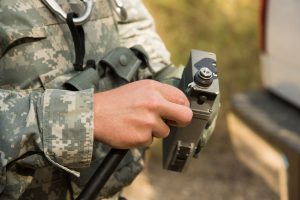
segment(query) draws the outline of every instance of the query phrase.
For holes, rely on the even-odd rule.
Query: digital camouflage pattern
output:
[[[76,197],[96,167],[102,160],[109,148],[108,146],[93,141],[93,89],[75,92],[63,90],[62,84],[76,74],[71,63],[75,60],[73,43],[70,33],[66,24],[54,17],[40,0],[0,0],[0,7],[0,168],[0,199],[70,199],[72,195]],[[128,47],[138,44],[142,45],[149,54],[156,73],[169,64],[169,55],[154,29],[152,18],[139,0],[125,0],[124,4],[129,16],[125,21],[118,17],[113,0],[94,0],[94,6],[90,20],[84,25],[86,50],[85,60],[94,59],[98,62],[105,53],[120,45]],[[140,151],[134,149],[123,161],[102,192],[102,197],[107,197],[116,193],[125,185],[129,184],[142,168],[143,164]],[[74,11],[80,13],[84,9],[82,3],[78,0],[56,0],[65,11]],[[140,71],[140,79],[150,75],[149,71]]]

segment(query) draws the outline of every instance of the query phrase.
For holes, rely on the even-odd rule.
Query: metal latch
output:
[[[80,16],[76,18],[73,19],[75,25],[81,25],[87,22],[91,14],[93,4],[92,0],[81,0],[85,5],[85,9],[84,13]],[[62,21],[66,21],[67,17],[67,14],[60,6],[55,0],[42,0],[51,11],[59,17]]]
[[[115,7],[116,12],[119,17],[121,21],[126,21],[128,17],[127,11],[125,10],[123,0],[115,0],[113,1],[115,5],[114,9]]]

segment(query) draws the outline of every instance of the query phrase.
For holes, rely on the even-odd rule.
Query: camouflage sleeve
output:
[[[0,134],[1,138],[0,143],[0,172],[3,172],[4,168],[8,165],[19,159],[24,159],[27,155],[38,154],[42,154],[53,164],[73,174],[78,175],[77,171],[71,170],[74,168],[81,168],[89,165],[91,160],[93,140],[93,89],[76,92],[61,90],[50,89],[43,92],[35,91],[31,92],[4,90],[0,90]]]
[[[124,0],[124,7],[127,13],[127,19],[125,20],[118,18],[118,25],[121,44],[126,47],[131,47],[138,44],[143,46],[149,56],[151,64],[155,72],[157,72],[171,64],[170,59],[170,55],[163,42],[155,30],[155,26],[154,21],[152,17],[145,7],[141,0]]]

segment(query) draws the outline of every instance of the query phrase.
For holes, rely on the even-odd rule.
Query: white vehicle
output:
[[[269,0],[264,3],[261,21],[261,35],[261,44],[263,52],[261,57],[262,71],[262,79],[265,86],[273,92],[277,94],[284,99],[292,103],[300,108],[300,61],[299,63],[300,55],[300,1],[292,0],[285,0],[284,2],[279,0]]]
[[[261,13],[261,26],[260,30],[261,40],[261,66],[262,78],[264,89],[260,91],[238,94],[233,97],[232,104],[233,111],[227,116],[230,136],[234,149],[240,160],[248,166],[259,175],[263,177],[266,182],[279,196],[281,200],[300,200],[300,1],[294,0],[262,0]]]

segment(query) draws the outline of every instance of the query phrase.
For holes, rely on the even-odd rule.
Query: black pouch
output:
[[[120,47],[116,48],[110,52],[99,61],[98,66],[98,74],[104,74],[100,80],[99,87],[100,91],[108,90],[137,80],[138,73],[139,69],[143,69],[150,66],[148,60],[148,56],[141,46],[137,45],[129,48]]]

